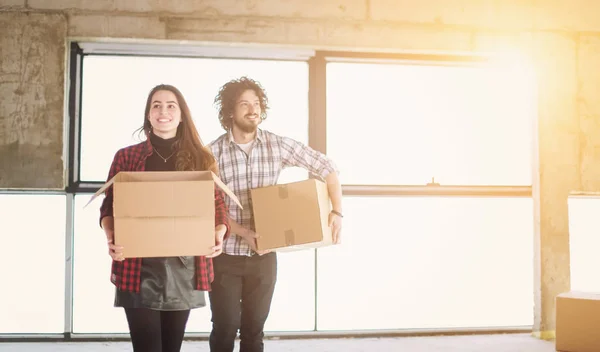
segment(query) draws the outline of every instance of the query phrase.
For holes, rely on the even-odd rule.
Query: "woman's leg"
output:
[[[190,314],[190,310],[182,310],[180,311],[161,311],[160,314],[161,327],[162,345],[162,352],[179,352],[181,348],[187,322]]]
[[[125,311],[128,323],[134,352],[162,352],[161,329],[161,313],[162,312],[144,308],[125,308]]]

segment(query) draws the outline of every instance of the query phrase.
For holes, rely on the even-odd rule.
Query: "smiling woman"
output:
[[[149,351],[160,345],[170,351],[178,351],[181,346],[190,310],[206,306],[204,291],[210,291],[213,274],[212,258],[222,253],[222,244],[228,229],[227,209],[221,191],[215,188],[215,246],[211,255],[203,256],[154,257],[150,258],[123,258],[123,248],[114,244],[113,191],[111,186],[107,191],[100,210],[100,221],[108,242],[109,254],[113,260],[111,279],[116,288],[114,307],[124,307],[134,351]],[[158,85],[151,90],[147,99],[142,130],[147,137],[146,141],[121,149],[116,153],[107,178],[112,179],[119,171],[200,171],[209,170],[217,172],[215,159],[200,140],[185,99],[178,89],[169,85]]]

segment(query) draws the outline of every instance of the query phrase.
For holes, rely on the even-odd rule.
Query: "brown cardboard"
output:
[[[115,231],[115,244],[123,247],[124,258],[143,257],[194,256],[206,255],[212,253],[211,249],[215,244],[214,236],[215,220],[214,193],[215,185],[219,187],[241,207],[239,201],[214,173],[207,171],[173,171],[169,172],[120,172],[97,191],[88,204],[105,191],[108,187],[113,186],[113,211]]]
[[[600,315],[600,293],[589,293],[572,291],[558,295],[556,299],[556,350],[563,352],[595,352],[600,351]]]
[[[332,234],[328,222],[331,205],[326,184],[318,180],[310,179],[308,180],[260,188],[251,189],[252,202],[256,232],[260,236],[257,240],[257,246],[259,250],[273,249],[292,250],[307,248],[316,248],[332,244]]]

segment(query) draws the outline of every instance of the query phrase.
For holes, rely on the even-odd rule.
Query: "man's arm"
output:
[[[340,182],[336,172],[330,172],[325,178],[326,183],[328,188],[328,192],[332,203],[332,211],[329,215],[329,225],[332,230],[332,239],[334,244],[339,244],[341,240],[342,216],[342,190]]]
[[[332,173],[337,173],[338,171],[335,163],[324,154],[302,143],[287,137],[280,137],[280,141],[282,162],[284,167],[301,167],[308,171],[313,175],[320,177],[322,180],[326,180],[327,176]]]
[[[252,250],[257,251],[256,239],[260,236],[253,231],[241,225],[234,220],[229,216],[229,224],[230,232],[241,237],[244,241],[248,243]]]
[[[340,213],[343,213],[342,206],[342,190],[337,173],[335,172],[331,172],[324,178],[328,188],[328,192],[331,199],[332,205],[332,209]]]
[[[304,168],[312,174],[319,177],[325,181],[327,185],[329,194],[332,204],[332,211],[329,216],[329,225],[332,229],[333,243],[340,243],[340,238],[342,223],[342,191],[338,176],[338,171],[334,163],[326,155],[315,150],[299,142],[287,137],[281,137],[282,154],[282,158],[284,166],[295,166]]]

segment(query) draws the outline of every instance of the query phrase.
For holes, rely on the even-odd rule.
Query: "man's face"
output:
[[[243,132],[247,133],[251,133],[255,132],[258,126],[262,122],[261,115],[261,111],[260,100],[253,89],[248,89],[242,93],[236,102],[233,115],[233,126]]]

